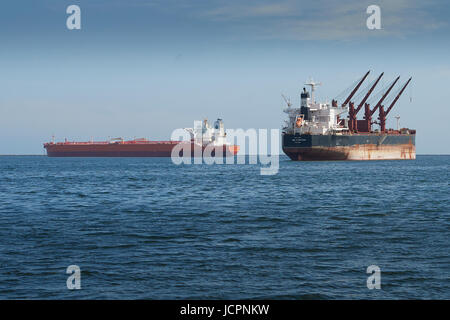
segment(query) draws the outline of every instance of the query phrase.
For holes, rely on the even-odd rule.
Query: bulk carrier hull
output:
[[[124,141],[115,143],[105,142],[75,142],[47,143],[43,145],[46,150],[49,157],[171,157],[173,149],[178,145],[180,150],[179,155],[184,157],[183,150],[190,150],[190,156],[195,156],[194,151],[196,146],[203,153],[206,147],[200,147],[188,142],[168,141],[147,141],[143,142],[137,141]],[[235,156],[239,150],[239,147],[234,145],[215,146],[212,151],[207,149],[208,155],[215,156],[216,152],[224,156]]]
[[[285,154],[292,160],[307,161],[330,160],[411,160],[416,158],[415,145],[415,134],[394,134],[361,133],[359,134],[314,135],[310,134],[284,134],[282,138],[282,147]]]
[[[412,76],[394,94],[388,95],[401,77],[399,76],[370,99],[372,93],[383,76],[384,71],[359,94],[355,96],[362,84],[371,72],[369,70],[356,84],[343,102],[339,105],[337,98],[329,102],[322,103],[316,102],[314,96],[315,88],[322,83],[311,81],[304,83],[312,88],[310,92],[304,88],[300,95],[300,106],[296,107],[291,104],[290,100],[283,96],[287,104],[287,108],[283,111],[289,116],[283,127],[282,146],[284,153],[293,160],[304,160],[308,161],[325,160],[411,160],[416,158],[415,141],[416,130],[404,127],[399,129],[399,116],[395,117],[397,121],[397,130],[386,129],[387,117],[412,79]],[[357,113],[364,109],[364,119],[358,119]],[[378,124],[380,129],[373,129],[372,124]],[[378,111],[378,116],[375,121],[374,113]],[[373,101],[374,106],[370,106]],[[354,97],[357,101],[352,100]]]

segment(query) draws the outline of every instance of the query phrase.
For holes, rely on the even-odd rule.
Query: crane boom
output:
[[[280,95],[283,97],[283,98],[288,107],[291,107],[292,104],[291,103],[289,98],[288,98],[283,94]]]
[[[381,105],[381,104],[387,96],[394,86],[398,80],[399,80],[400,76],[398,76],[386,92],[382,97],[374,108],[375,109],[371,110],[371,114],[373,115],[373,114]]]
[[[370,72],[370,69],[363,77],[360,81],[347,98],[344,102],[341,107],[343,108],[345,107],[356,92],[367,77]]]
[[[373,85],[367,93],[355,111],[355,116],[359,112],[364,105],[365,101],[366,102],[370,95],[372,93],[379,81],[382,77],[384,74],[384,72],[380,74],[380,75]]]
[[[386,111],[385,113],[386,117],[387,115],[392,109],[395,104],[398,100],[409,83],[411,81],[412,77],[410,77],[408,81],[405,84],[401,90],[395,98],[391,104]]]

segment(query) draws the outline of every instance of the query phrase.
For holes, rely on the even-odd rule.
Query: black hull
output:
[[[353,134],[331,135],[283,134],[282,139],[282,144],[283,152],[293,160],[304,160],[308,161],[327,160],[380,160],[415,159],[415,134]]]

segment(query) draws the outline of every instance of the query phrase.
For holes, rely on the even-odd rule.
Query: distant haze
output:
[[[118,1],[93,0],[87,1],[5,1],[0,12],[0,154],[43,154],[42,142],[50,141],[53,134],[57,140],[105,140],[109,137],[140,138],[168,140],[173,129],[192,126],[194,120],[223,118],[226,128],[280,128],[285,118],[282,92],[295,104],[299,104],[299,94],[304,82],[311,77],[322,83],[317,92],[317,100],[331,100],[370,69],[371,80],[384,71],[385,75],[381,84],[387,84],[399,74],[401,84],[411,76],[413,80],[389,116],[388,127],[396,128],[395,115],[400,115],[400,125],[417,129],[417,154],[449,154],[448,132],[450,115],[450,28],[447,21],[450,14],[450,4],[445,1],[377,1],[382,13],[382,30],[368,30],[366,26],[366,9],[373,1],[340,1],[332,5],[325,1],[249,1],[244,5],[242,1]],[[82,30],[67,30],[66,25],[66,7],[74,3],[81,7]]]

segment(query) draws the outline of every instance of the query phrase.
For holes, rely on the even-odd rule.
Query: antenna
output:
[[[291,107],[292,104],[291,103],[290,98],[288,98],[283,94],[281,94],[281,95],[286,103],[288,107]]]

